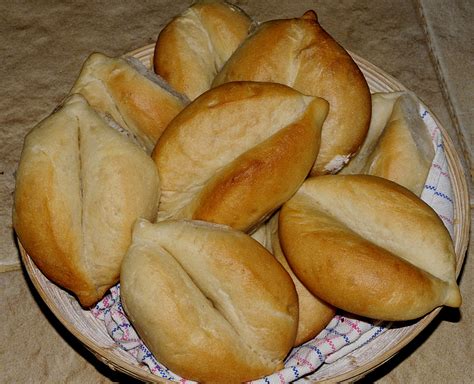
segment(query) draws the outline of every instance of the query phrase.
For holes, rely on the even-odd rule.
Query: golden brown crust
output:
[[[156,43],[154,54],[154,66],[155,72],[164,78],[177,90],[186,95],[192,100],[210,88],[213,78],[217,72],[240,44],[246,37],[251,24],[250,18],[238,8],[223,1],[198,1],[180,15],[174,18],[160,33]]]
[[[160,205],[159,218],[192,218],[225,224],[244,231],[250,230],[260,223],[293,194],[306,177],[316,157],[319,146],[320,129],[327,112],[327,103],[322,99],[305,96],[288,87],[279,84],[242,82],[226,84],[207,92],[193,102],[169,125],[152,154],[161,176],[163,193]]]
[[[43,273],[52,281],[74,293],[84,307],[91,306],[101,298],[107,289],[118,281],[121,261],[131,240],[131,229],[137,217],[155,218],[159,196],[158,174],[153,163],[141,149],[107,125],[88,105],[80,95],[72,95],[62,107],[34,128],[26,138],[17,175],[13,224],[22,244]]]
[[[294,185],[300,185],[306,177],[314,161],[314,157],[308,154],[317,153],[319,146],[319,140],[310,120],[314,117],[307,111],[300,120],[286,127],[262,143],[242,155],[212,179],[192,204],[197,204],[192,216],[193,219],[224,223],[236,229],[247,230],[250,222],[253,227],[269,216],[275,208],[287,201],[295,191]],[[278,174],[279,182],[262,182],[271,174]],[[244,206],[249,214],[243,217],[242,211]],[[248,194],[249,189],[258,190],[258,193]],[[295,168],[294,164],[300,165]]]
[[[328,34],[321,28],[313,11],[309,11],[299,19],[275,20],[264,23],[238,48],[215,78],[213,86],[232,81],[269,81],[288,85],[305,94],[321,97],[330,103],[330,111],[323,127],[320,152],[311,174],[335,173],[353,156],[361,145],[367,133],[371,114],[371,105],[369,88],[360,70],[347,52]]]
[[[364,316],[386,320],[408,320],[422,316],[438,306],[445,305],[457,307],[462,302],[455,278],[455,257],[452,243],[446,228],[433,210],[408,190],[382,178],[362,175],[344,176],[340,175],[309,178],[296,195],[281,208],[279,234],[282,248],[294,272],[311,292],[337,307]]]
[[[298,303],[295,289],[290,277],[267,250],[247,235],[229,228],[204,222],[182,221],[166,221],[155,224],[139,221],[135,226],[132,244],[122,266],[121,291],[124,308],[144,341],[157,358],[176,373],[184,377],[202,382],[243,382],[263,376],[282,368],[284,358],[292,347],[296,333],[298,313]]]

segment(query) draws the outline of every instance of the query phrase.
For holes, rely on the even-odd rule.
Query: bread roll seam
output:
[[[167,247],[160,244],[159,247],[165,251],[170,257],[172,257],[198,290],[207,300],[212,307],[225,322],[229,325],[233,332],[236,336],[236,339],[240,341],[242,346],[246,348],[249,351],[257,358],[262,362],[267,365],[270,363],[271,365],[277,364],[280,360],[276,358],[274,359],[268,358],[252,347],[252,344],[247,342],[238,329],[229,319],[226,315],[224,310],[222,310],[222,306],[216,301],[209,297],[200,287],[193,277],[178,259],[173,254]],[[237,311],[239,309],[234,307]]]

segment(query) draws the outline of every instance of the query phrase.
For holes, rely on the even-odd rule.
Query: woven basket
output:
[[[97,319],[88,311],[82,309],[76,299],[49,281],[38,269],[20,244],[20,252],[27,271],[34,285],[45,302],[54,314],[74,336],[78,338],[98,359],[114,370],[118,370],[142,381],[160,383],[170,382],[150,373],[144,368],[129,354],[120,348],[109,336],[103,322]],[[313,374],[309,382],[333,383],[359,379],[392,357],[424,329],[439,314],[440,308],[437,308],[423,318],[406,326],[390,329],[372,341],[332,364],[324,365]],[[436,118],[430,112],[442,133],[453,191],[455,215],[454,219],[454,244],[457,260],[456,270],[459,275],[466,251],[469,237],[469,204],[467,186],[461,164],[450,139],[445,130]],[[352,55],[364,74],[372,92],[391,92],[407,89],[396,80],[362,58]],[[124,55],[135,57],[150,69],[155,45],[149,45]],[[429,110],[424,104],[420,102],[423,107]]]

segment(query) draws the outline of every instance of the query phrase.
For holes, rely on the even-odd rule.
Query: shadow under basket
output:
[[[78,339],[101,361],[114,370],[120,371],[133,377],[146,382],[162,383],[171,382],[150,373],[148,369],[136,361],[134,357],[119,347],[109,335],[103,322],[92,315],[90,311],[82,309],[75,298],[48,280],[35,265],[19,242],[22,260],[35,287],[49,308],[68,330]],[[382,364],[392,357],[419,334],[438,314],[442,308],[438,308],[417,321],[391,328],[373,340],[331,364],[324,364],[317,370],[306,378],[305,382],[318,382],[331,383],[355,380],[362,377]],[[467,185],[460,160],[446,131],[434,115],[430,112],[441,133],[452,187],[454,207],[453,239],[456,256],[456,272],[458,277],[463,263],[469,238],[470,212]],[[407,89],[395,79],[365,60],[351,53],[351,55],[361,69],[372,92],[384,92],[407,91]],[[149,45],[124,55],[137,58],[150,69],[155,45]],[[420,101],[420,106],[429,111],[427,107]]]

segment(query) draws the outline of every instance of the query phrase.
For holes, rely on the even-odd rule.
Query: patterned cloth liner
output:
[[[347,355],[356,349],[366,344],[390,328],[391,323],[357,319],[349,315],[337,314],[323,331],[312,340],[292,350],[285,361],[285,368],[278,372],[258,380],[251,382],[257,384],[272,384],[293,382],[306,375],[312,373],[323,364],[330,364]],[[188,380],[183,379],[169,370],[157,361],[138,336],[124,313],[120,300],[120,285],[111,288],[110,293],[92,309],[92,314],[99,319],[103,320],[109,334],[119,346],[135,357],[138,362],[143,364],[154,374],[162,378],[182,383],[195,383]],[[435,210],[447,228],[452,238],[454,234],[453,220],[454,216],[453,196],[447,161],[445,154],[440,130],[429,113],[424,107],[420,106],[420,114],[431,135],[435,149],[435,155],[421,198]]]

